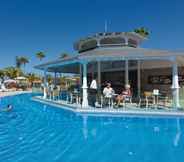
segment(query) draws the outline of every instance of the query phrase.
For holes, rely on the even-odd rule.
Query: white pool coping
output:
[[[0,98],[4,97],[17,95],[29,93],[32,93],[32,91],[10,91],[6,92],[0,92]]]
[[[171,117],[184,117],[184,111],[176,110],[167,110],[149,109],[147,110],[139,108],[131,107],[135,110],[132,110],[128,108],[116,109],[110,108],[112,109],[104,108],[94,108],[90,107],[85,109],[80,106],[81,105],[73,104],[67,104],[66,102],[49,100],[50,99],[42,99],[44,98],[40,96],[36,96],[31,98],[33,99],[31,100],[35,101],[52,106],[66,110],[68,110],[76,113],[80,115],[100,116],[140,116],[152,116]]]

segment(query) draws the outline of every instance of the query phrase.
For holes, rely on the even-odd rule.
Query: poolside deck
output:
[[[167,108],[158,108],[148,108],[150,109],[144,108],[140,108],[130,104],[127,104],[126,107],[118,108],[111,108],[107,107],[103,108],[93,108],[95,107],[82,108],[81,105],[75,103],[73,104],[69,104],[65,101],[60,101],[62,100],[56,101],[55,101],[48,99],[42,99],[44,98],[40,96],[36,96],[32,98],[32,100],[45,104],[46,104],[74,112],[78,114],[82,114],[100,116],[122,116],[126,115],[150,116],[172,116],[170,117],[175,116],[184,117],[184,112],[183,110],[179,110]]]

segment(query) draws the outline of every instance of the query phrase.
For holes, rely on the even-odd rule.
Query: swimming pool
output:
[[[79,116],[72,112],[56,108],[35,102],[30,100],[32,94],[21,95],[8,97],[2,99],[0,103],[1,107],[5,107],[8,103],[13,104],[14,108],[13,112],[0,112],[0,162],[80,162],[183,162],[184,152],[184,119],[180,118],[163,118],[118,117],[95,117]]]

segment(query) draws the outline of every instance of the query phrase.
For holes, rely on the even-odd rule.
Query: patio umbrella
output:
[[[22,76],[15,78],[17,80],[27,80],[27,78]]]
[[[76,81],[78,79],[74,78],[67,78],[67,80]]]
[[[12,83],[16,83],[16,80],[10,79],[6,80],[3,82],[6,84]]]

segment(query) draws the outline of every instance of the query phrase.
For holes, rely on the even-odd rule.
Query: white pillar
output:
[[[47,71],[48,70],[44,69],[44,93],[43,98],[46,99],[47,97]]]
[[[97,63],[98,77],[98,90],[99,92],[97,93],[100,93],[101,87],[101,62],[99,60]]]
[[[125,37],[125,45],[128,46],[128,39],[129,38]]]
[[[82,66],[83,65],[79,64],[79,71],[80,75],[79,73],[80,77],[80,84],[79,82],[81,88],[82,86]]]
[[[125,85],[128,85],[129,83],[129,69],[128,60],[125,60]]]
[[[179,88],[178,72],[178,68],[176,60],[174,62],[173,60],[172,73],[172,85],[171,89],[172,87],[173,99],[173,106],[177,107],[176,108],[180,107],[179,98],[179,90],[180,86]]]
[[[56,86],[56,81],[57,73],[55,71],[54,76],[54,86]]]
[[[83,87],[82,85],[83,93],[82,108],[87,108],[88,106],[88,96],[87,87],[88,89],[87,84],[87,62],[84,62],[82,63],[83,67]]]
[[[137,96],[140,97],[141,91],[141,68],[140,64],[141,66],[141,62],[139,59],[137,62],[137,87],[138,91]]]

